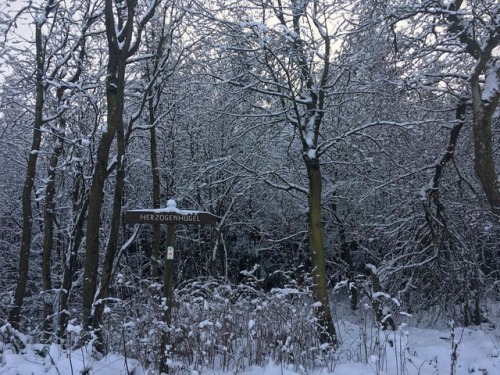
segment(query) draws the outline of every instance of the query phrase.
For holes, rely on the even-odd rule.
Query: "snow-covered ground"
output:
[[[455,327],[453,341],[451,329],[436,330],[402,326],[395,332],[365,330],[355,324],[342,322],[337,325],[342,342],[335,354],[335,360],[325,368],[301,369],[294,366],[270,362],[264,367],[253,367],[226,372],[216,369],[177,369],[175,373],[194,375],[236,374],[247,375],[289,375],[304,374],[315,375],[331,373],[346,375],[370,375],[374,374],[407,375],[423,375],[452,374],[452,342],[456,344],[457,349],[456,374],[500,375],[500,330],[491,324],[471,329]],[[38,344],[29,344],[23,354],[15,354],[4,345],[0,343],[0,375],[35,375],[39,374],[56,375],[74,374],[113,375],[131,374],[138,375],[150,375],[154,374],[143,369],[137,360],[111,354],[97,362],[84,348],[67,354],[55,345],[48,347]]]

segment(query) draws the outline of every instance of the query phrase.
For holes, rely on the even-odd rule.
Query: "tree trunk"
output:
[[[116,50],[110,47],[110,53],[108,65],[107,94],[107,107],[108,119],[107,126],[99,142],[90,192],[87,225],[87,238],[86,255],[83,279],[83,313],[82,317],[84,329],[89,329],[93,326],[92,317],[93,304],[96,294],[98,274],[97,274],[99,262],[99,238],[102,204],[104,196],[104,185],[106,178],[109,158],[110,148],[116,132],[117,127],[123,127],[123,122],[122,118],[123,110],[124,81],[125,69],[125,56],[123,56]]]
[[[118,242],[121,219],[121,213],[125,175],[124,164],[125,146],[123,122],[122,117],[123,109],[123,98],[114,98],[114,100],[120,100],[122,103],[117,103],[116,108],[121,107],[120,113],[116,116],[117,123],[115,127],[116,128],[118,152],[117,157],[117,167],[115,181],[115,187],[113,201],[113,208],[110,232],[103,263],[100,288],[97,297],[93,319],[93,323],[94,333],[97,338],[93,347],[100,353],[104,353],[104,343],[102,331],[102,327],[103,315],[107,297],[109,297],[109,289],[111,284],[113,272],[113,268]]]
[[[150,130],[150,150],[153,191],[153,208],[160,208],[160,176],[158,167],[157,144],[155,122],[155,111],[153,103],[153,98],[150,98],[148,103]],[[161,228],[160,224],[153,224],[153,241],[152,246],[151,269],[151,277],[154,279],[158,279],[160,274],[159,272],[160,252]]]
[[[90,194],[87,224],[87,241],[83,280],[83,307],[82,316],[84,329],[89,329],[92,325],[92,307],[97,285],[97,274],[99,262],[99,243],[100,221],[101,212],[104,195],[103,191],[111,143],[114,137],[115,129],[111,119],[109,119],[108,128],[102,136],[98,146],[96,162],[90,190]]]
[[[174,299],[174,290],[173,286],[174,278],[174,266],[175,250],[170,258],[166,253],[165,258],[164,283],[164,293],[166,306],[163,319],[165,324],[165,330],[162,334],[160,353],[160,373],[168,374],[169,373],[167,361],[171,347],[171,335],[170,335],[172,316],[172,311]],[[175,225],[169,224],[167,226],[167,240],[166,238],[167,253],[169,247],[175,248]]]
[[[495,215],[500,215],[500,183],[497,177],[493,152],[492,118],[498,103],[498,99],[485,105],[481,99],[480,94],[473,95],[473,119],[474,141],[474,149],[475,153],[474,166],[476,174],[481,184],[492,211]],[[479,85],[479,82],[472,81],[473,92],[474,86]]]
[[[338,213],[337,206],[335,200],[331,205],[332,210],[335,217],[336,223],[338,229],[340,241],[341,258],[345,263],[347,267],[346,275],[348,282],[348,287],[350,299],[350,306],[352,310],[356,310],[358,307],[358,291],[356,283],[356,273],[354,263],[351,252],[351,244],[347,240],[345,224]]]
[[[97,293],[97,288],[99,257],[99,243],[100,219],[104,194],[104,185],[107,175],[110,148],[116,132],[118,151],[114,201],[110,236],[106,253],[101,288],[98,296],[107,296],[118,238],[124,179],[123,161],[125,154],[125,140],[123,118],[124,109],[125,75],[127,59],[138,51],[142,32],[146,24],[154,15],[158,0],[151,5],[138,23],[135,22],[137,2],[133,0],[127,0],[118,4],[111,0],[105,0],[104,5],[105,24],[108,47],[108,58],[106,87],[107,109],[107,125],[99,142],[90,192],[87,226],[87,244],[83,283],[83,301],[82,311],[83,326],[86,331],[101,324],[102,311],[98,311],[99,315],[94,323],[93,303]]]
[[[54,201],[56,189],[55,188],[56,170],[59,158],[63,150],[65,127],[65,120],[61,118],[59,122],[61,126],[57,130],[57,136],[56,143],[52,152],[49,162],[45,201],[44,218],[44,230],[42,260],[42,282],[43,292],[44,320],[43,326],[44,334],[44,338],[48,340],[52,329],[51,318],[53,314],[53,307],[54,297],[52,291],[52,276],[51,272],[52,264],[52,251],[54,244],[55,201]]]
[[[311,159],[306,156],[304,158],[307,170],[309,186],[309,194],[308,198],[309,206],[308,218],[309,230],[309,240],[312,265],[313,289],[314,299],[321,304],[317,309],[316,314],[319,323],[320,331],[320,339],[322,343],[329,343],[335,346],[337,342],[336,338],[336,334],[331,314],[328,295],[325,260],[324,237],[322,223],[321,194],[322,196],[322,181],[319,161],[317,158]]]
[[[43,22],[37,19],[35,26],[36,63],[35,100],[35,116],[34,121],[32,143],[27,165],[26,175],[23,187],[22,198],[22,208],[23,222],[22,235],[18,268],[18,279],[14,295],[14,303],[13,307],[9,313],[9,321],[15,329],[19,328],[20,315],[25,293],[28,278],[30,250],[31,246],[33,217],[31,193],[33,189],[37,162],[42,137],[41,132],[43,121],[44,95],[44,80],[45,54],[42,35],[42,30]],[[48,16],[52,9],[55,0],[49,0],[45,9],[45,16]]]
[[[487,33],[488,37],[484,40],[477,39],[475,34],[468,31],[469,23],[474,21],[467,20],[459,12],[463,4],[463,0],[457,0],[449,4],[447,17],[450,24],[449,31],[456,36],[465,47],[465,51],[477,61],[470,75],[470,84],[472,96],[474,144],[475,157],[474,162],[475,171],[484,191],[492,212],[496,215],[500,215],[500,183],[497,177],[493,152],[492,119],[500,100],[500,92],[497,88],[491,92],[485,92],[485,85],[481,81],[499,82],[500,70],[497,59],[493,56],[493,52],[500,44],[500,33],[492,27]],[[493,25],[482,25],[486,28]]]
[[[74,220],[72,233],[69,246],[65,253],[63,260],[64,267],[59,304],[60,313],[58,337],[64,342],[66,335],[66,330],[70,315],[69,310],[69,298],[72,287],[78,254],[84,235],[83,229],[85,216],[88,206],[88,197],[82,202],[83,177],[82,173],[78,178],[72,193],[73,201],[73,210]]]

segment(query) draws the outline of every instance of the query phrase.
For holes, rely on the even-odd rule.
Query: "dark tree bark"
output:
[[[27,284],[29,271],[29,261],[32,236],[33,215],[32,206],[32,194],[36,172],[36,168],[41,141],[42,137],[41,128],[44,122],[43,118],[45,83],[44,85],[45,65],[45,53],[42,29],[46,19],[53,10],[56,4],[56,0],[48,0],[43,12],[43,17],[38,17],[35,23],[36,73],[35,74],[35,114],[31,149],[28,158],[25,181],[24,182],[22,196],[22,204],[23,224],[18,269],[18,279],[14,295],[14,305],[9,314],[9,321],[15,329],[19,328],[20,316]]]
[[[309,188],[309,194],[308,198],[309,206],[308,218],[309,230],[309,242],[312,266],[313,292],[315,298],[320,304],[317,309],[317,317],[319,322],[321,342],[326,343],[330,342],[336,345],[336,334],[330,309],[328,293],[328,284],[326,274],[324,243],[324,236],[322,220],[322,180],[319,161],[318,159],[310,159],[304,156],[308,176]]]
[[[268,36],[274,42],[261,41],[260,47],[256,48],[254,44],[235,47],[240,54],[235,62],[242,73],[233,78],[230,83],[245,89],[249,88],[260,94],[276,98],[285,116],[283,120],[295,131],[301,143],[302,158],[307,172],[307,189],[299,189],[295,186],[277,186],[286,190],[308,191],[308,232],[310,256],[313,275],[313,296],[318,304],[316,310],[321,342],[336,346],[337,340],[329,303],[325,262],[324,234],[322,224],[322,197],[321,154],[327,150],[321,148],[322,137],[321,132],[327,92],[333,89],[331,63],[331,38],[326,21],[328,17],[327,9],[332,9],[320,1],[297,1],[293,0],[285,2],[279,0],[262,3],[262,16],[265,20],[271,12],[277,18],[270,23],[278,22],[286,32],[277,36],[272,31]],[[240,43],[245,43],[245,33]],[[270,180],[266,181],[272,186],[276,186]]]
[[[448,7],[452,12],[445,13],[450,24],[449,33],[453,34],[464,44],[466,52],[475,59],[476,63],[474,68],[470,75],[469,81],[472,97],[474,148],[475,155],[474,166],[476,174],[481,184],[492,212],[496,215],[500,215],[500,182],[497,176],[493,148],[492,120],[500,99],[500,89],[498,85],[500,78],[500,65],[497,57],[493,57],[493,50],[500,45],[500,26],[494,17],[488,16],[484,18],[488,23],[483,26],[488,29],[485,40],[479,40],[475,38],[476,34],[469,31],[475,27],[474,22],[478,25],[484,24],[473,20],[468,20],[458,13],[463,4],[463,0],[454,0]],[[485,92],[486,83],[482,83],[483,76],[489,82],[497,83],[491,92]],[[496,5],[491,4],[493,11]]]
[[[313,295],[320,304],[317,310],[317,316],[320,326],[320,339],[322,343],[330,343],[335,347],[337,343],[336,333],[331,314],[328,293],[328,284],[325,263],[324,235],[322,223],[323,216],[322,205],[322,179],[320,165],[320,158],[322,150],[319,149],[318,140],[320,136],[322,122],[325,111],[325,102],[327,86],[330,78],[330,37],[319,20],[313,17],[313,22],[320,34],[324,45],[323,64],[318,79],[312,78],[315,73],[307,58],[305,51],[305,42],[301,39],[300,18],[304,16],[306,3],[303,10],[294,8],[292,22],[294,31],[296,35],[292,45],[296,56],[298,71],[308,97],[304,116],[300,117],[300,111],[296,112],[297,123],[296,127],[300,135],[304,162],[307,170],[309,189],[308,197],[309,209],[308,217],[309,229],[309,239],[314,286]],[[277,14],[282,24],[286,25],[281,9]],[[317,3],[313,3],[314,14],[317,10]],[[294,108],[300,107],[294,98]]]
[[[160,178],[158,162],[157,149],[158,149],[157,142],[155,120],[155,111],[153,103],[153,97],[149,101],[149,120],[151,125],[150,134],[150,152],[151,162],[152,184],[153,189],[152,193],[153,203],[153,208],[159,208],[161,203],[160,200]],[[160,224],[153,224],[153,239],[152,248],[151,271],[152,278],[157,279],[160,275],[159,271],[160,253],[161,228]]]
[[[59,305],[60,312],[58,337],[64,343],[66,336],[66,329],[70,317],[69,308],[69,299],[73,283],[73,278],[75,273],[78,253],[81,246],[84,235],[84,223],[89,201],[87,196],[84,193],[84,181],[83,172],[80,165],[78,169],[78,173],[75,177],[76,180],[74,185],[72,194],[73,214],[73,220],[70,241],[67,249],[63,255],[63,273]]]
[[[56,175],[56,170],[59,158],[63,151],[63,146],[65,130],[66,122],[62,117],[59,121],[59,129],[57,129],[57,135],[56,144],[53,149],[49,162],[47,178],[48,180],[46,190],[44,216],[44,233],[42,251],[42,284],[43,290],[44,322],[43,327],[45,340],[48,340],[52,329],[51,318],[53,312],[52,277],[51,271],[52,269],[52,251],[54,244],[54,231],[55,209],[55,204],[54,200],[56,191],[55,185]],[[59,94],[57,95],[62,97],[62,92]]]
[[[104,304],[109,292],[113,265],[116,253],[120,223],[124,176],[125,137],[123,116],[124,112],[125,78],[127,59],[136,53],[140,44],[144,27],[153,16],[159,0],[154,3],[142,17],[137,26],[135,22],[137,15],[136,0],[128,0],[114,4],[114,0],[106,0],[104,9],[106,35],[108,43],[108,56],[106,90],[107,106],[107,126],[98,144],[96,160],[90,191],[87,226],[87,243],[83,282],[83,326],[86,331],[96,327],[99,334]],[[110,235],[104,261],[100,290],[97,290],[98,279],[99,253],[100,248],[99,239],[101,213],[104,196],[104,185],[107,174],[110,150],[115,134],[117,135],[117,143],[118,153],[115,164],[117,169]],[[96,340],[96,349],[102,353],[103,348],[101,339]],[[100,303],[94,305],[95,298]]]
[[[47,173],[47,181],[44,214],[44,230],[42,260],[42,283],[44,295],[44,332],[46,340],[52,331],[57,331],[56,327],[51,327],[51,317],[53,313],[53,305],[55,298],[52,294],[52,277],[51,273],[52,265],[52,252],[54,245],[54,236],[56,181],[56,173],[57,167],[60,157],[64,150],[64,145],[66,133],[66,120],[64,117],[65,95],[66,91],[70,91],[73,84],[79,81],[83,70],[83,62],[85,58],[86,32],[93,22],[95,18],[89,16],[79,38],[72,48],[72,52],[78,56],[78,63],[75,71],[71,77],[67,82],[62,82],[56,91],[56,95],[58,106],[57,110],[59,115],[58,121],[59,127],[52,129],[56,137],[54,146],[49,161],[49,165]],[[60,69],[56,69],[54,73],[56,74]],[[74,54],[67,54],[68,57]],[[68,307],[64,306],[64,311]],[[75,263],[70,261],[69,264]]]
[[[181,23],[184,13],[176,14],[176,10],[172,2],[169,9],[162,9],[162,17],[158,25],[160,29],[151,31],[151,41],[153,44],[154,57],[151,62],[146,67],[146,76],[148,80],[147,101],[147,112],[150,129],[150,154],[152,186],[152,198],[153,208],[160,208],[161,202],[161,188],[158,155],[157,131],[158,113],[159,108],[162,107],[162,91],[166,81],[173,71],[168,65],[171,59],[172,51],[172,44],[175,37],[174,35],[177,28]],[[159,268],[160,262],[161,228],[160,224],[153,224],[153,233],[151,267],[151,277],[158,280],[160,276],[160,270]],[[176,63],[172,65],[175,67]]]
[[[486,102],[481,99],[481,92],[479,82],[480,73],[476,73],[472,75],[471,86],[473,94],[473,114],[474,148],[475,154],[474,165],[475,171],[484,191],[492,212],[496,215],[500,215],[500,182],[497,176],[493,148],[492,119],[499,102],[500,96],[500,92],[488,101]]]
[[[108,42],[108,58],[106,88],[107,106],[107,125],[99,141],[90,191],[87,224],[87,241],[83,283],[83,327],[87,330],[92,327],[93,305],[96,294],[98,277],[97,273],[99,264],[99,237],[102,203],[104,196],[104,186],[109,159],[110,150],[117,128],[123,126],[123,103],[126,59],[128,50],[130,46],[130,35],[123,31],[120,39],[125,39],[126,44],[120,48],[117,32],[119,26],[123,27],[123,22],[119,25],[115,25],[113,6],[113,0],[105,0],[105,14],[106,34]],[[128,23],[131,34],[133,18]],[[130,12],[134,13],[133,6]]]
[[[169,373],[169,367],[167,363],[169,355],[168,351],[171,344],[171,331],[172,311],[174,303],[173,287],[174,277],[174,259],[169,259],[165,256],[164,286],[164,292],[166,307],[164,313],[163,320],[165,324],[165,330],[161,336],[160,359],[160,372],[167,374]],[[175,246],[175,225],[167,225],[166,245],[173,247]]]
[[[346,226],[344,222],[338,212],[337,205],[336,201],[331,204],[332,209],[335,219],[336,225],[338,229],[340,241],[341,258],[345,263],[347,270],[346,274],[348,283],[348,288],[350,296],[350,306],[352,310],[356,310],[358,307],[358,289],[356,283],[356,273],[353,258],[351,252],[351,243],[348,242],[346,232]]]

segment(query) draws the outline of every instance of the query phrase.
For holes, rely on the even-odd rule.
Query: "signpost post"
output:
[[[166,209],[151,209],[133,210],[125,211],[124,216],[125,223],[144,224],[167,224],[167,229],[166,242],[167,250],[165,258],[164,279],[164,291],[167,305],[164,316],[164,321],[168,329],[171,327],[171,312],[173,304],[173,279],[175,250],[174,246],[175,240],[175,224],[186,224],[190,225],[195,224],[201,225],[214,223],[220,221],[219,217],[207,212],[191,210],[183,210],[177,209],[175,200],[168,200]],[[170,336],[169,331],[162,333],[162,349],[160,367],[160,372],[169,372],[166,363],[167,346],[170,342]]]

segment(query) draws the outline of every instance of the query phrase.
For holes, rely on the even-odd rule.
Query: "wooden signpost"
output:
[[[167,208],[159,209],[146,209],[125,211],[124,216],[125,223],[136,224],[167,224],[166,253],[164,275],[164,291],[167,305],[164,316],[164,321],[169,329],[171,325],[171,312],[173,304],[173,283],[174,261],[175,247],[174,249],[175,237],[175,224],[186,224],[190,225],[195,224],[210,224],[220,221],[219,217],[210,213],[201,211],[177,209],[175,200],[167,200]],[[167,346],[170,342],[170,338],[169,331],[163,333],[162,338],[162,350],[160,366],[160,372],[168,373],[168,368],[166,364],[166,360]]]

